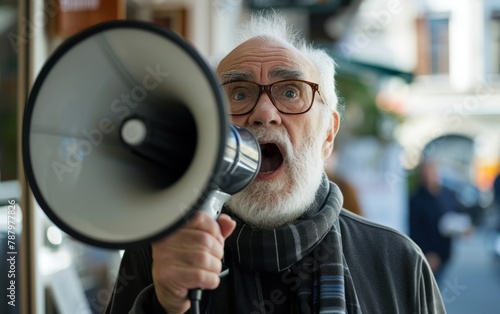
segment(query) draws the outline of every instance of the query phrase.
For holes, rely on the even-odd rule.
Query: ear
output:
[[[326,161],[332,153],[334,145],[334,140],[337,133],[339,129],[339,121],[340,121],[338,112],[336,111],[332,113],[332,117],[330,126],[327,130],[325,141],[323,145],[323,157],[324,161]]]

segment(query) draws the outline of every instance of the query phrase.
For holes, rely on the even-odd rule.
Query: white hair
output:
[[[338,99],[335,84],[335,63],[332,57],[323,50],[308,44],[298,31],[294,31],[289,25],[284,17],[273,10],[271,13],[253,13],[246,22],[239,26],[236,30],[235,42],[231,46],[231,48],[227,51],[217,53],[213,60],[213,65],[216,70],[221,60],[233,49],[244,42],[253,38],[273,39],[282,40],[296,48],[304,57],[312,62],[318,74],[320,82],[318,82],[321,96],[327,105],[330,112],[337,111]]]
[[[317,75],[320,93],[325,105],[319,107],[324,111],[317,126],[308,130],[305,141],[301,147],[294,147],[285,128],[275,128],[251,125],[245,126],[261,141],[272,141],[280,144],[284,151],[284,159],[287,169],[281,179],[269,181],[255,181],[244,190],[232,196],[227,203],[233,212],[252,226],[260,228],[276,228],[294,220],[305,212],[315,200],[315,192],[321,183],[324,166],[322,153],[326,142],[324,136],[332,125],[333,121],[332,112],[337,111],[338,98],[335,87],[335,64],[333,59],[323,50],[315,48],[306,41],[289,27],[286,20],[275,12],[266,15],[262,13],[255,14],[237,29],[236,41],[230,50],[221,53],[213,65],[216,69],[220,62],[230,51],[246,41],[254,38],[284,42],[296,48],[303,57],[311,62]]]

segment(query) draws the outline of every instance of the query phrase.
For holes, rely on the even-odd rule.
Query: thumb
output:
[[[221,232],[221,234],[224,239],[225,240],[234,230],[236,226],[236,223],[232,218],[225,214],[221,214],[217,221],[219,225]]]

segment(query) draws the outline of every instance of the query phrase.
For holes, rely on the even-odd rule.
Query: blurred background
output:
[[[423,184],[420,164],[432,160],[434,177],[442,188],[450,191],[453,207],[454,219],[428,224],[450,242],[449,260],[439,274],[439,284],[449,314],[484,313],[499,313],[500,304],[500,181],[495,182],[500,170],[500,1],[491,0],[217,0],[0,0],[0,223],[1,257],[7,255],[9,216],[16,216],[16,247],[29,253],[17,256],[16,308],[0,301],[0,313],[102,313],[111,295],[121,252],[96,248],[75,241],[52,224],[34,201],[23,193],[26,189],[19,145],[22,111],[32,84],[44,62],[60,43],[80,30],[102,21],[117,19],[134,19],[148,21],[170,28],[190,43],[206,58],[229,45],[233,36],[232,30],[253,11],[277,9],[312,43],[327,50],[337,61],[337,87],[340,98],[341,126],[334,152],[326,170],[354,202],[344,206],[371,220],[399,230],[413,237],[412,221],[422,210],[410,208],[410,203]],[[3,257],[0,263],[0,281],[3,290],[9,287],[9,265]],[[21,299],[26,285],[36,291],[34,300]],[[419,233],[430,234],[430,229],[424,229]],[[8,202],[15,200],[15,210]],[[29,237],[34,241],[22,242]]]

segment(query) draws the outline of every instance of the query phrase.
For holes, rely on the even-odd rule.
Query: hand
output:
[[[221,260],[223,256],[225,239],[234,231],[236,224],[229,216],[222,214],[216,221],[204,212],[199,211],[190,222],[172,234],[152,245],[152,273],[155,290],[158,299],[163,308],[170,314],[186,312],[190,307],[188,296],[188,290],[198,288],[205,289],[214,289],[218,287],[220,280],[219,276],[222,266]]]

